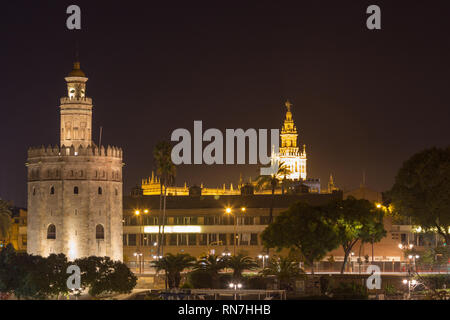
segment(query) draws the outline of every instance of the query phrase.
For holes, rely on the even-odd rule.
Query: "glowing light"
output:
[[[246,210],[245,206],[244,208],[243,206],[241,209],[242,212],[245,212]]]
[[[383,206],[379,203],[377,203],[376,206],[377,208],[381,208]]]
[[[146,209],[145,208],[144,213],[148,214],[146,213],[149,213],[149,211],[150,210]]]
[[[407,284],[408,282],[409,281],[405,279],[401,282],[403,282],[403,284]]]
[[[202,229],[201,226],[164,226],[164,233],[201,233]],[[158,226],[145,226],[144,229],[144,233],[152,233],[150,234],[158,233]]]
[[[225,210],[227,214],[230,214],[232,211],[232,209],[228,207],[229,208],[225,208],[227,209]]]
[[[140,211],[139,210],[135,210],[134,214],[135,212],[135,215],[139,215],[140,213]]]
[[[403,245],[402,244],[398,244],[398,247],[401,249],[403,249]]]

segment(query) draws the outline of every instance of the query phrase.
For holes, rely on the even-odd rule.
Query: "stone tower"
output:
[[[86,84],[88,79],[80,67],[80,63],[75,61],[73,69],[65,79],[67,83],[67,96],[61,98],[60,113],[60,146],[29,148],[26,166],[28,170],[28,203],[27,250],[30,254],[46,256],[52,253],[63,253],[71,260],[87,256],[108,256],[115,260],[122,260],[123,254],[122,225],[122,148],[98,146],[92,141],[92,99],[86,96]]]
[[[281,143],[279,150],[278,161],[286,166],[290,173],[286,175],[286,179],[293,180],[306,180],[307,175],[306,164],[307,159],[306,156],[305,145],[303,145],[303,150],[300,151],[297,143],[298,137],[298,132],[293,120],[291,110],[292,104],[288,101],[286,101],[285,105],[287,109],[286,116],[280,135]],[[285,176],[279,177],[281,180]]]

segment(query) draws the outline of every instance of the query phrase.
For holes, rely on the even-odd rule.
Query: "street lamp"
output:
[[[142,255],[144,255],[140,252],[134,252],[134,255],[136,258],[137,267],[136,265],[136,271],[138,271],[138,264],[139,266],[139,274],[141,274],[142,273],[141,264]]]
[[[224,253],[223,251],[222,256],[225,256],[223,257],[227,256],[231,256],[231,252],[229,252],[228,248],[225,248]]]
[[[233,255],[236,255],[236,236],[237,218],[235,214],[234,216],[233,214],[232,211],[231,207],[227,207],[225,210],[225,213],[228,215],[233,215],[233,217],[234,217],[234,231],[233,248]]]
[[[229,286],[230,288],[235,290],[234,299],[234,300],[238,300],[236,299],[237,297],[237,292],[236,294],[237,289],[241,289],[242,288],[242,284],[240,283],[230,283]]]
[[[134,212],[135,216],[138,217],[139,217],[139,226],[140,224],[139,238],[137,243],[138,247],[138,253],[142,256],[141,250],[141,246],[144,246],[143,227],[143,216],[141,213],[147,214],[149,213],[149,209],[145,209],[141,211],[140,209],[136,209]],[[139,269],[141,272],[145,269],[144,265],[143,256],[140,261],[139,265]]]
[[[421,284],[421,283],[416,280],[412,279],[403,279],[403,281],[402,281],[405,286],[406,284],[408,288],[408,292],[407,299],[410,299],[411,297],[411,290],[414,290],[415,288],[416,287]]]
[[[265,260],[269,258],[269,255],[265,253],[262,253],[258,255],[258,258],[262,260],[262,267],[264,270],[265,266]]]

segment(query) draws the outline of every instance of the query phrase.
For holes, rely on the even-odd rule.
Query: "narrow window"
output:
[[[79,189],[76,185],[74,188],[74,194],[79,194]]]
[[[104,238],[104,227],[100,224],[99,223],[96,227],[96,239],[99,240],[103,240]]]
[[[50,224],[48,227],[47,232],[47,239],[56,239],[56,228],[54,224]]]
[[[55,189],[53,185],[50,190],[50,194],[53,195],[54,195],[55,191]]]
[[[98,194],[101,195],[102,195],[102,188],[100,187],[98,187]]]

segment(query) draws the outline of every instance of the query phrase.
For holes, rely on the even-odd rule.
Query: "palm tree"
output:
[[[193,267],[196,259],[192,256],[188,254],[180,254],[174,255],[170,253],[164,257],[158,260],[152,262],[152,267],[155,267],[157,272],[164,270],[166,277],[166,289],[168,283],[169,289],[170,289],[179,287],[181,279],[181,273],[184,269],[188,268]]]
[[[274,258],[270,259],[265,269],[261,271],[261,274],[265,276],[274,276],[277,278],[281,290],[287,290],[292,288],[292,283],[297,279],[302,278],[305,274],[303,270],[299,266],[298,262],[291,258],[287,257],[281,257],[279,258]]]
[[[227,259],[224,257],[211,254],[212,255],[206,255],[201,257],[197,262],[195,266],[194,265],[194,270],[199,271],[205,272],[211,276],[212,283],[214,288],[220,288],[219,277],[219,272],[223,269],[227,267]]]
[[[242,254],[238,254],[227,259],[227,267],[233,269],[233,279],[238,280],[242,278],[242,274],[244,270],[253,270],[257,268],[258,264],[251,258]]]
[[[273,222],[273,211],[275,195],[275,190],[279,182],[279,177],[284,177],[285,180],[287,175],[291,172],[284,163],[280,161],[277,172],[278,173],[270,175],[262,175],[257,178],[256,184],[259,189],[266,189],[270,186],[272,196],[269,214],[269,224]]]
[[[172,147],[170,143],[166,141],[160,141],[155,147],[153,151],[154,160],[156,168],[156,172],[160,179],[160,185],[161,189],[160,196],[160,206],[158,222],[159,226],[158,231],[158,247],[157,251],[159,256],[164,254],[164,245],[163,241],[164,237],[165,215],[166,211],[166,207],[167,187],[173,184],[175,179],[176,173],[176,169],[171,159],[171,153]],[[161,207],[163,207],[163,213],[161,218]],[[162,203],[162,198],[163,200],[163,206]]]
[[[10,231],[12,224],[10,205],[5,201],[0,199],[0,242],[5,241],[9,238],[10,232]]]

